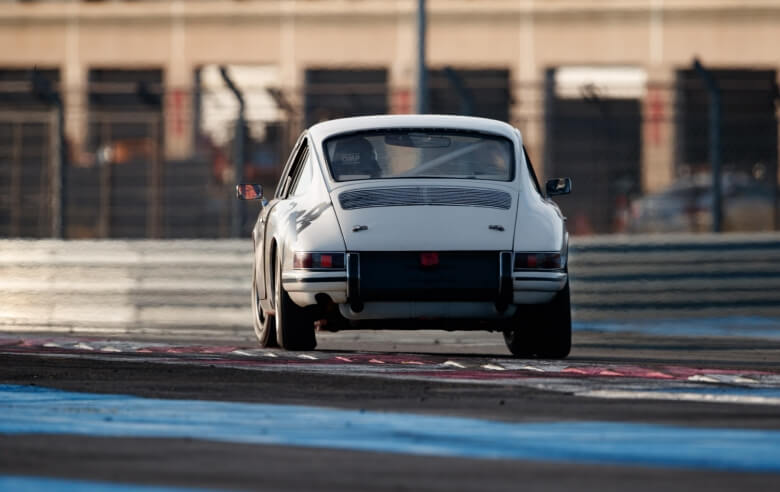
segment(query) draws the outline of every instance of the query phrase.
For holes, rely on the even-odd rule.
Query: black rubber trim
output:
[[[291,278],[283,279],[284,282],[297,283],[313,283],[336,282],[343,282],[347,280],[347,277],[314,277],[310,278]]]
[[[363,307],[363,303],[360,290],[360,257],[359,253],[347,253],[347,301],[350,305],[353,311],[358,312],[362,311]]]
[[[513,299],[513,289],[512,270],[513,266],[512,261],[512,256],[511,252],[500,252],[499,271],[499,281],[498,296],[496,306],[499,312],[504,312]]]
[[[559,282],[564,279],[559,279],[544,277],[515,277],[514,280],[521,281],[525,280],[532,281],[542,281]]]

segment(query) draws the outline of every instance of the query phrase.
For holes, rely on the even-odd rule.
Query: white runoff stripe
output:
[[[771,396],[728,393],[717,393],[674,391],[675,392],[659,391],[643,391],[621,390],[611,390],[604,389],[600,390],[592,390],[574,393],[578,396],[618,399],[645,399],[721,403],[755,404],[774,405],[780,405],[780,396]]]

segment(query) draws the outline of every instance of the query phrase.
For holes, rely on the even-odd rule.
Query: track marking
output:
[[[516,459],[533,461],[761,472],[780,473],[780,430],[711,428],[589,421],[579,422],[503,422],[472,418],[336,409],[322,407],[194,400],[168,400],[119,395],[79,393],[30,386],[0,385],[0,434],[57,434],[117,437],[185,438],[266,445],[281,445],[483,459]]]
[[[599,376],[624,376],[624,374],[619,372],[617,372],[610,370],[603,370],[598,373]]]
[[[651,378],[670,379],[674,379],[674,376],[664,373],[656,371],[649,371],[645,373],[645,377]]]
[[[175,487],[131,484],[85,480],[78,480],[11,475],[7,476],[0,475],[0,490],[33,492],[32,491],[84,492],[184,492],[188,491],[197,492],[206,492],[211,489]]]
[[[601,389],[578,392],[574,394],[577,396],[616,399],[643,399],[717,403],[757,404],[772,405],[780,405],[780,396],[745,395],[721,393],[702,393],[692,392],[642,391]]]
[[[780,372],[743,369],[723,369],[677,366],[646,366],[574,361],[558,362],[503,359],[450,359],[435,355],[416,357],[410,354],[353,353],[343,354],[320,352],[303,354],[230,346],[210,346],[124,341],[35,338],[23,339],[0,336],[0,354],[33,354],[43,356],[83,358],[108,361],[125,361],[188,365],[206,365],[245,370],[266,371],[288,371],[302,373],[323,372],[386,378],[455,382],[463,384],[510,385],[588,396],[595,395],[628,395],[639,398],[647,394],[660,399],[659,393],[670,393],[669,399],[690,399],[712,403],[773,404],[775,395],[768,395],[761,392],[768,389],[780,389]],[[722,389],[741,388],[749,392],[734,396],[724,396]],[[718,396],[703,396],[703,391],[718,392]],[[688,397],[678,396],[686,392],[694,394]],[[598,393],[606,391],[629,393]]]
[[[258,354],[243,350],[235,350],[230,353],[242,356],[254,357]]]
[[[689,377],[688,376],[687,380],[692,382],[715,383],[719,383],[718,379],[715,378],[708,375],[694,375]]]
[[[455,361],[449,360],[448,360],[443,363],[442,362],[442,366],[449,367],[461,368],[462,369],[466,367],[466,366],[462,364]]]

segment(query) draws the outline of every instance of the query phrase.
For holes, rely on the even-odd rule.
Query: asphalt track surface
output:
[[[244,332],[227,332],[221,337],[165,338],[163,329],[153,335],[85,336],[76,326],[69,334],[0,330],[0,385],[6,385],[0,396],[0,488],[19,488],[13,477],[58,479],[54,482],[35,482],[39,489],[83,490],[83,479],[115,491],[114,484],[230,489],[289,490],[777,490],[780,485],[780,339],[773,337],[647,335],[629,330],[575,331],[573,354],[565,362],[510,359],[499,334],[476,332],[356,332],[320,333],[318,350],[304,353],[259,349]],[[264,412],[267,427],[242,427],[233,410],[252,411],[254,404]],[[26,398],[31,388],[61,389],[44,395],[53,408],[14,399],[14,390]],[[135,415],[133,404],[151,408],[150,422],[122,421],[122,410]],[[105,422],[105,400],[90,401],[89,394],[121,395]],[[538,432],[537,447],[511,438],[512,433]],[[193,411],[159,421],[177,401]],[[194,431],[173,435],[168,431],[190,418]],[[389,421],[398,428],[371,434]],[[196,419],[215,411],[208,425]],[[82,399],[79,410],[67,398]],[[698,449],[675,451],[699,443]],[[354,425],[366,431],[344,431]],[[224,419],[234,425],[223,430]]]

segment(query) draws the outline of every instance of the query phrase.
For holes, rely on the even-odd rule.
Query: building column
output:
[[[674,140],[675,136],[674,115],[675,100],[674,83],[675,79],[673,69],[648,69],[647,92],[643,102],[642,123],[642,143],[641,180],[643,193],[651,193],[664,188],[673,181],[675,176],[674,163]]]
[[[416,61],[414,57],[416,50],[416,19],[413,9],[398,4],[396,14],[396,52],[389,73],[389,112],[395,114],[405,114],[412,113],[414,109],[413,102],[414,98],[415,74],[413,67]]]
[[[512,70],[511,78],[512,96],[514,103],[510,117],[510,123],[517,127],[522,133],[524,143],[537,175],[540,180],[544,179],[543,151],[544,147],[544,69],[537,66],[535,47],[534,18],[532,8],[520,13],[518,21],[518,46],[516,63]]]
[[[304,94],[303,80],[306,67],[298,63],[296,40],[296,14],[299,8],[296,0],[290,0],[279,3],[279,25],[280,40],[277,66],[280,88],[287,102],[294,108],[299,109],[294,113],[289,113],[284,147],[285,151],[292,149],[305,123]]]
[[[165,73],[164,94],[164,134],[165,156],[166,160],[176,160],[185,159],[191,156],[193,152],[193,90],[194,68],[190,64],[186,55],[186,28],[182,13],[183,5],[179,2],[173,2],[171,6],[170,57]]]
[[[65,60],[61,69],[61,91],[65,113],[65,133],[71,149],[71,158],[78,163],[82,160],[81,152],[84,147],[87,129],[87,114],[88,110],[86,97],[87,85],[87,67],[82,64],[80,54],[80,28],[78,14],[78,5],[70,5],[69,10],[69,17],[67,23],[65,39],[66,53]]]

